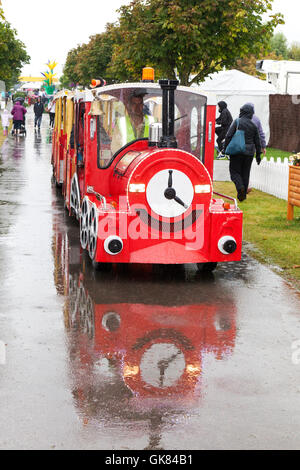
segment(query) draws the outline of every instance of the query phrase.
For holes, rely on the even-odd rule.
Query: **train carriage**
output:
[[[147,82],[110,85],[83,91],[61,91],[55,97],[57,108],[53,137],[52,160],[54,177],[57,184],[61,185],[66,207],[80,222],[80,239],[82,248],[88,250],[91,259],[99,266],[109,263],[126,263],[173,264],[196,263],[200,269],[213,270],[218,262],[235,261],[240,260],[242,240],[242,213],[237,206],[236,200],[213,192],[214,128],[216,101],[213,95],[178,85],[176,80],[160,80],[158,83]],[[138,114],[142,115],[140,124],[135,127]]]

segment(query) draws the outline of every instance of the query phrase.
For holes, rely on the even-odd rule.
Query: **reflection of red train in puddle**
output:
[[[172,264],[197,263],[200,269],[212,270],[220,262],[240,260],[242,240],[242,213],[238,208],[235,200],[224,202],[226,196],[214,197],[212,184],[214,149],[215,98],[194,89],[177,86],[177,81],[163,80],[159,84],[151,83],[117,84],[80,92],[60,92],[55,96],[57,112],[53,137],[52,159],[55,182],[61,184],[65,204],[69,211],[80,220],[80,237],[82,249],[87,249],[91,259],[96,263],[127,263]],[[137,106],[141,108],[142,123],[135,129],[133,116],[138,115]]]
[[[199,289],[199,283],[186,281],[184,272],[178,266],[178,272],[173,272],[171,281],[164,277],[155,278],[151,272],[147,273],[137,266],[132,266],[125,275],[118,271],[103,275],[90,269],[76,242],[71,246],[72,235],[76,240],[76,226],[67,234],[63,233],[60,220],[55,227],[55,239],[53,245],[55,265],[55,281],[58,291],[66,296],[64,311],[71,361],[71,373],[74,386],[74,395],[81,414],[87,419],[96,419],[105,414],[109,419],[118,416],[127,421],[133,413],[141,413],[144,419],[151,413],[164,408],[179,413],[194,405],[201,395],[201,383],[203,359],[207,354],[213,354],[217,360],[222,360],[231,354],[235,344],[236,328],[235,318],[236,312],[233,296],[224,289],[218,294],[213,283],[208,280],[203,290]]]

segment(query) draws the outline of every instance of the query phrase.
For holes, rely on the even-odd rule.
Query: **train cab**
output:
[[[61,92],[55,97],[57,108],[53,140],[52,160],[56,184],[61,184],[66,207],[80,222],[80,239],[82,248],[87,249],[91,259],[98,265],[109,263],[126,263],[173,264],[196,263],[199,268],[212,270],[218,262],[235,261],[241,258],[242,232],[242,214],[234,199],[213,193],[214,134],[216,101],[214,96],[197,90],[179,86],[177,80],[161,80],[157,83],[144,82],[110,85],[83,91]]]

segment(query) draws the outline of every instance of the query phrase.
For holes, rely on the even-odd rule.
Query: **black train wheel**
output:
[[[210,262],[206,263],[197,263],[197,265],[198,271],[203,272],[211,272],[215,270],[217,266],[218,263],[216,262]]]

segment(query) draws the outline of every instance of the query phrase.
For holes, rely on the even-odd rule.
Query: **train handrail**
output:
[[[102,195],[94,190],[93,186],[87,186],[87,188],[86,192],[90,194],[94,194],[99,201],[103,202],[103,205],[105,211],[106,209],[106,198]]]
[[[224,195],[224,194],[213,191],[213,194],[226,198],[230,200],[234,201],[235,207],[235,209],[238,209],[237,200],[234,198],[230,196]]]

